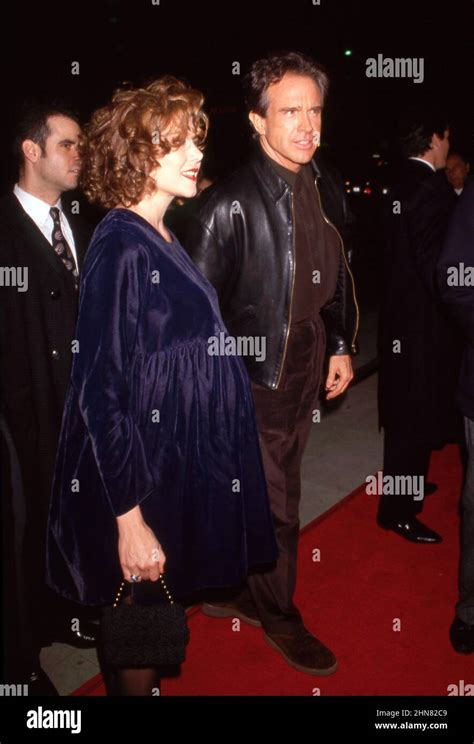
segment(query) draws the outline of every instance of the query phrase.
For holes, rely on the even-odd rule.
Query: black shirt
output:
[[[328,224],[324,218],[310,163],[301,166],[300,170],[296,173],[280,165],[265,153],[266,157],[278,173],[291,187],[293,194],[294,235],[295,257],[295,275],[292,299],[292,307],[291,324],[308,319],[314,319],[321,309],[334,295],[341,256],[341,242],[335,228]]]

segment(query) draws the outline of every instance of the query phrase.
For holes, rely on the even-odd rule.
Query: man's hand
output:
[[[332,399],[342,394],[347,388],[353,377],[352,363],[350,355],[334,355],[329,358],[329,369],[325,388],[327,392],[326,399]]]

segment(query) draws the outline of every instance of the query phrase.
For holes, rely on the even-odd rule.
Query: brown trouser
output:
[[[249,575],[247,585],[237,599],[248,600],[250,591],[251,597],[256,606],[264,629],[270,633],[291,633],[302,624],[302,617],[293,602],[296,580],[297,551],[299,532],[299,507],[301,491],[301,463],[313,421],[313,412],[316,408],[325,349],[325,334],[323,322],[318,314],[316,320],[301,321],[290,328],[285,364],[279,388],[274,391],[252,383],[261,448],[277,542],[279,547],[279,557],[274,568],[266,573],[254,573]]]

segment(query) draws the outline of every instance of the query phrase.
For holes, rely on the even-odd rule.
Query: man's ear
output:
[[[441,138],[435,133],[433,133],[430,144],[430,148],[432,149],[436,149],[440,146]]]
[[[265,118],[261,116],[255,112],[251,111],[248,116],[251,123],[258,134],[261,135],[265,134]]]
[[[25,159],[34,164],[41,156],[41,149],[37,143],[30,139],[25,139],[22,144],[22,151]]]

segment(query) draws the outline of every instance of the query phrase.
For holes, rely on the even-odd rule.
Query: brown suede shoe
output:
[[[303,627],[291,635],[264,634],[266,639],[270,646],[280,653],[290,666],[306,674],[326,676],[335,672],[338,666],[334,654],[315,637]]]
[[[227,603],[204,603],[202,606],[202,612],[207,616],[217,618],[237,618],[253,627],[261,627],[261,623],[256,610],[250,603],[246,603],[245,606],[241,605],[238,606],[229,602]]]

